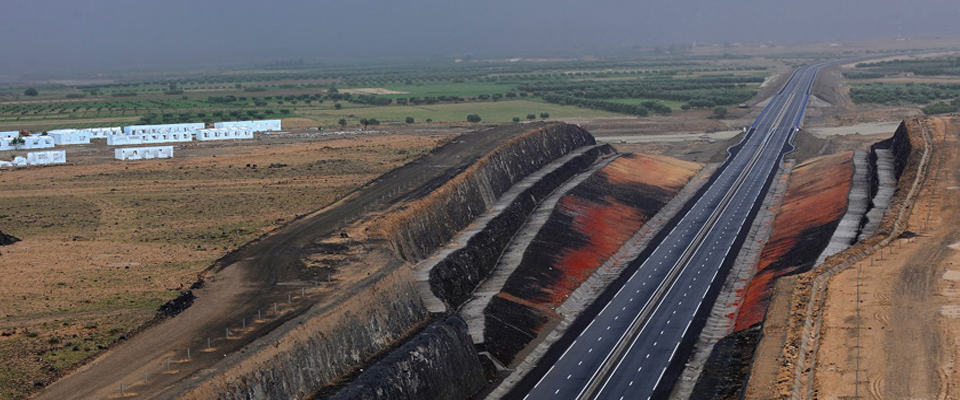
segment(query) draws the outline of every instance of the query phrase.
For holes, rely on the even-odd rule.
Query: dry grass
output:
[[[282,145],[237,147],[224,154],[131,163],[79,160],[77,165],[14,170],[0,173],[0,229],[24,240],[0,250],[0,358],[6,360],[0,368],[0,399],[11,398],[86,358],[153,317],[155,309],[197,278],[197,274],[226,252],[301,215],[320,208],[371,179],[432,149],[437,140],[428,136],[371,136]]]

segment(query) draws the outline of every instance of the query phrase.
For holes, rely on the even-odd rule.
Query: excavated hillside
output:
[[[516,270],[507,280],[500,293],[494,296],[484,311],[485,348],[501,362],[508,364],[527,346],[545,333],[544,328],[563,319],[555,311],[599,266],[616,252],[693,177],[700,165],[667,157],[631,154],[620,157],[580,184],[561,198],[552,214],[526,249]]]
[[[842,184],[825,171],[813,174],[813,178],[804,178],[799,168],[791,178],[790,187],[774,223],[774,231],[762,254],[759,271],[750,285],[736,324],[738,331],[723,339],[714,351],[693,398],[749,399],[788,398],[800,380],[794,375],[806,373],[805,363],[813,362],[805,352],[809,351],[815,325],[810,319],[811,290],[817,277],[864,252],[891,234],[895,224],[891,215],[898,213],[914,179],[922,151],[922,141],[919,131],[912,133],[902,124],[891,138],[872,145],[869,155],[854,155],[854,181]],[[818,180],[829,181],[849,188],[849,193],[824,187],[821,194],[812,193],[798,197],[793,189],[807,180],[818,186]],[[832,223],[837,229],[812,237],[811,233]],[[813,160],[821,163],[843,154]],[[861,173],[860,164],[866,164],[869,173]],[[803,241],[810,243],[812,247],[803,252]],[[839,167],[839,158],[832,161]],[[851,177],[849,169],[844,176]]]
[[[735,399],[748,371],[748,367],[760,334],[759,326],[764,320],[776,281],[783,277],[807,271],[813,266],[821,252],[830,240],[848,206],[848,197],[854,173],[853,151],[833,155],[814,158],[798,165],[791,174],[788,187],[778,213],[773,223],[770,237],[762,250],[756,272],[741,296],[739,314],[735,317],[732,333],[722,339],[715,345],[692,395],[692,399]]]
[[[778,214],[774,222],[771,236],[761,254],[757,272],[747,288],[734,330],[741,331],[761,322],[765,315],[775,280],[783,276],[804,272],[810,269],[838,226],[848,204],[848,194],[851,188],[854,171],[853,151],[812,159],[797,166],[791,175],[788,189]]]

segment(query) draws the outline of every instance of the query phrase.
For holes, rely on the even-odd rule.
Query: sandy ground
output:
[[[597,136],[597,141],[603,143],[643,143],[666,142],[705,141],[727,140],[741,133],[738,129],[708,133],[686,133],[672,134],[650,135],[609,135]]]
[[[812,127],[806,127],[805,130],[820,137],[824,137],[844,135],[863,135],[886,134],[896,131],[897,127],[900,125],[901,121],[894,121],[890,122],[874,122],[843,126],[838,126],[820,127],[816,126]]]
[[[945,125],[934,122],[927,124],[937,143],[933,166],[909,221],[908,231],[920,236],[900,239],[879,253],[834,277],[829,286],[823,330],[815,374],[817,399],[865,398],[878,400],[895,399],[960,399],[960,376],[955,365],[960,355],[960,243],[960,172],[955,167],[960,160],[959,127],[953,120]]]
[[[66,147],[71,165],[25,168],[0,172],[0,229],[24,240],[0,250],[0,360],[0,399],[6,399],[51,379],[151,319],[160,304],[176,296],[177,291],[193,283],[200,272],[229,251],[258,236],[335,200],[363,183],[432,149],[441,138],[428,135],[354,135],[347,137],[326,137],[294,134],[262,137],[249,141],[179,145],[174,159],[131,162],[113,161],[111,148],[101,144]]]

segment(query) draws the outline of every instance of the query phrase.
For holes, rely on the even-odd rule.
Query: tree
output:
[[[521,118],[519,117],[513,117],[512,120],[514,123],[519,123],[521,120]]]
[[[550,114],[546,112],[541,112],[539,115],[541,119],[546,119],[550,117]]]
[[[531,121],[536,119],[536,115],[531,113],[532,114],[527,114],[526,118]]]
[[[468,122],[477,123],[481,121],[481,117],[477,114],[469,114],[466,118],[466,119]]]
[[[338,102],[334,104],[334,108],[337,110],[338,110],[342,109],[342,105]]]
[[[368,123],[371,125],[376,126],[380,125],[380,121],[374,118],[372,118],[368,120]]]
[[[36,96],[38,95],[38,91],[34,88],[29,88],[24,91],[24,95],[29,96]]]
[[[366,130],[366,129],[369,124],[369,120],[365,118],[361,118],[359,121],[360,124],[363,125],[363,129]]]
[[[410,124],[411,124],[415,123],[415,119],[413,117],[409,116],[408,115],[405,119],[405,123]]]
[[[718,106],[713,109],[713,113],[716,118],[719,119],[726,117],[728,111],[726,107]]]
[[[345,129],[347,124],[347,120],[344,118],[340,118],[338,122],[338,123],[341,127],[341,129]]]

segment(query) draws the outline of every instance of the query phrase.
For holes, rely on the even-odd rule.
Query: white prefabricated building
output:
[[[68,129],[63,129],[61,130],[49,131],[47,135],[53,138],[55,145],[65,145],[86,144],[90,144],[90,139],[94,136],[89,132],[84,130]]]
[[[34,149],[53,148],[55,144],[54,139],[48,136],[35,135],[31,136],[22,137],[24,144],[12,145],[11,142],[14,138],[6,139],[0,139],[0,150]]]
[[[115,158],[118,160],[143,160],[148,159],[171,158],[173,157],[173,146],[157,146],[153,147],[120,148],[115,149]]]
[[[244,127],[245,128],[221,128],[205,129],[201,130],[196,133],[196,139],[199,141],[227,140],[236,139],[252,139],[254,135],[252,129]]]
[[[236,128],[245,127],[251,129],[255,132],[277,131],[281,131],[281,120],[259,120],[257,121],[227,121],[214,123],[214,128]]]
[[[174,133],[164,133],[144,134],[107,136],[107,144],[112,146],[117,145],[128,145],[151,144],[160,143],[183,142],[191,142],[194,136],[188,132],[178,132]]]
[[[59,150],[61,151],[50,151],[32,152],[28,153],[26,158],[28,165],[40,165],[61,164],[66,163],[65,151]]]
[[[15,157],[12,161],[0,161],[0,168],[15,167],[21,167],[37,165],[44,165],[61,164],[66,163],[65,151],[43,151],[39,152],[32,152],[28,153],[26,158],[19,156]]]
[[[123,134],[121,127],[97,127],[95,128],[69,129],[63,129],[51,130],[47,132],[50,135],[65,133],[72,133],[76,132],[83,133],[92,138],[104,138],[110,136]]]
[[[205,123],[182,123],[178,124],[144,125],[123,126],[123,131],[125,135],[161,134],[180,133],[193,133],[205,128]]]

